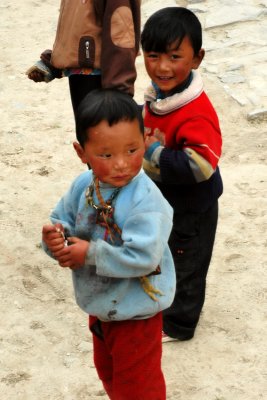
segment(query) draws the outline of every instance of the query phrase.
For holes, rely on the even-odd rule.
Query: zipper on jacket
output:
[[[90,36],[82,36],[79,41],[78,59],[78,63],[79,67],[84,68],[92,68],[94,67],[95,57],[95,47],[94,38]]]
[[[86,41],[85,44],[86,58],[87,59],[89,59],[90,58],[89,49],[90,46],[89,41]]]

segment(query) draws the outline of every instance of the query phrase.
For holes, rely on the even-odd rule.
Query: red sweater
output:
[[[182,93],[176,93],[171,97],[158,101],[146,102],[144,113],[144,121],[146,132],[157,137],[163,147],[160,152],[158,165],[144,161],[144,168],[147,173],[157,184],[167,199],[176,210],[204,211],[214,203],[222,193],[222,181],[217,166],[221,153],[222,139],[217,115],[210,101],[201,86],[202,82],[200,76],[195,73],[194,78],[188,89]]]

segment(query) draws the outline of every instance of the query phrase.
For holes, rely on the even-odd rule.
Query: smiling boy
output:
[[[155,182],[174,210],[173,227],[169,242],[175,264],[177,284],[175,297],[172,306],[163,312],[163,341],[191,339],[194,335],[205,299],[206,278],[212,254],[218,218],[218,200],[223,190],[218,164],[221,153],[222,139],[217,114],[204,90],[202,80],[198,70],[205,54],[202,44],[202,30],[200,22],[193,12],[183,7],[168,7],[155,12],[147,21],[141,35],[141,41],[146,69],[153,83],[145,93],[144,117],[146,153],[143,166],[146,172]]]

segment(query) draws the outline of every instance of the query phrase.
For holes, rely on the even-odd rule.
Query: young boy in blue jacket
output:
[[[145,171],[155,182],[174,210],[173,227],[169,242],[175,263],[177,283],[175,298],[172,305],[163,314],[163,341],[191,339],[194,335],[205,299],[206,278],[212,254],[218,218],[218,200],[223,190],[222,181],[218,165],[221,153],[222,139],[218,118],[216,112],[203,88],[203,81],[198,70],[205,53],[202,47],[202,30],[200,22],[194,13],[184,7],[167,7],[156,12],[147,20],[141,35],[141,43],[144,54],[145,66],[152,83],[145,94],[144,121],[146,137],[145,141],[146,149],[144,164]]]
[[[59,262],[60,267],[72,269],[74,289],[77,303],[89,316],[89,325],[93,335],[95,365],[99,376],[110,399],[147,400],[166,400],[165,382],[161,368],[161,354],[162,310],[167,308],[174,298],[175,286],[175,274],[173,261],[168,245],[168,239],[171,231],[173,213],[172,209],[159,190],[142,169],[142,161],[145,150],[143,133],[143,123],[139,108],[131,97],[118,91],[108,90],[95,90],[87,95],[80,105],[77,117],[77,137],[79,142],[74,142],[74,148],[82,162],[90,165],[92,169],[83,173],[75,179],[70,188],[54,209],[51,216],[52,225],[44,225],[42,233],[43,245],[47,253]]]

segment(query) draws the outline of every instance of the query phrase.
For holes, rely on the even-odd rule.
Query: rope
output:
[[[90,188],[86,195],[88,203],[95,208],[100,215],[103,219],[103,222],[101,221],[104,224],[112,242],[114,243],[115,238],[114,233],[112,230],[118,233],[120,239],[122,242],[121,235],[122,231],[114,221],[113,216],[114,209],[111,204],[114,199],[117,195],[120,189],[115,190],[110,198],[105,202],[102,196],[100,191],[99,182],[98,178],[95,178],[94,183],[96,193],[98,200],[100,204],[100,207],[98,207],[94,204],[92,199],[93,195],[92,188]],[[148,276],[139,277],[139,280],[143,289],[148,296],[154,301],[159,301],[155,295],[163,295],[163,293],[154,287],[150,282]],[[153,274],[159,274],[160,269],[158,266],[156,270]]]

